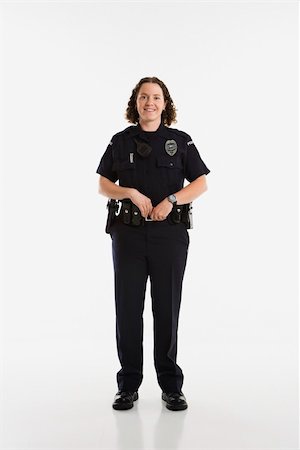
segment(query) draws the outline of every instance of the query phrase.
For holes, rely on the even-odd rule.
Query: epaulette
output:
[[[136,125],[132,125],[127,127],[121,131],[115,134],[112,139],[113,140],[118,137],[124,135],[132,136],[138,133],[139,132],[137,127]]]
[[[179,136],[185,139],[190,139],[190,135],[183,131],[175,128],[169,128],[167,129],[173,132]]]
[[[132,129],[136,127],[133,125],[131,126],[129,126],[113,135],[113,139],[114,138],[127,133],[130,132],[131,128]]]

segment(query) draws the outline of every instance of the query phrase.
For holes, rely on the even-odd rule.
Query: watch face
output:
[[[174,203],[175,201],[176,203],[176,196],[173,194],[172,193],[169,197],[170,202]]]

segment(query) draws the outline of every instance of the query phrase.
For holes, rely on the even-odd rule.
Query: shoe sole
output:
[[[168,404],[166,404],[166,408],[173,411],[179,411],[187,409],[189,407],[186,405],[174,406],[172,406]]]
[[[134,393],[133,398],[133,402],[129,404],[121,404],[123,403],[117,404],[113,404],[112,407],[116,410],[126,410],[130,409],[135,405],[132,403],[138,399],[138,393]]]
[[[167,409],[174,411],[179,411],[184,410],[188,408],[188,406],[187,404],[179,405],[176,406],[168,404],[166,398],[165,400],[163,393],[162,395],[162,399],[165,403],[166,401],[166,405],[165,405]]]

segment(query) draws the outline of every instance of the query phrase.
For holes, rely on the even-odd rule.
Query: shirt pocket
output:
[[[113,168],[112,166],[113,171],[117,172],[119,180],[119,184],[123,186],[129,187],[133,187],[135,176],[136,163],[135,162],[131,162],[127,160],[126,161],[116,160],[113,164]]]
[[[184,176],[183,171],[183,163],[182,159],[178,156],[174,157],[166,155],[162,155],[157,158],[157,166],[160,170],[162,175],[169,186],[180,186],[183,181]]]

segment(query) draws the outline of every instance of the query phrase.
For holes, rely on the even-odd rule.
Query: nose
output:
[[[146,105],[152,105],[153,104],[153,100],[149,97],[148,96],[146,103]]]

